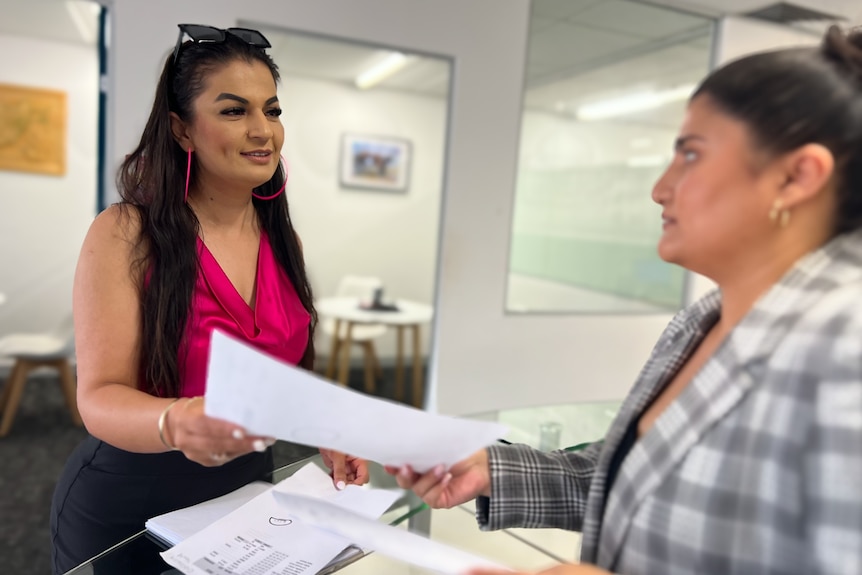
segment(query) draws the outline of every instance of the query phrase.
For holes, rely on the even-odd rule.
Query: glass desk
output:
[[[499,422],[508,426],[510,431],[505,439],[510,442],[524,444],[546,451],[573,447],[596,441],[603,438],[620,407],[622,401],[603,401],[605,402],[578,403],[508,409],[470,415],[471,419]]]
[[[407,492],[380,520],[390,524],[398,525],[436,540],[496,561],[517,569],[536,570],[547,568],[557,563],[575,561],[579,553],[580,534],[555,529],[510,529],[494,532],[483,532],[478,529],[473,515],[475,507],[472,502],[449,510],[430,510],[411,492]],[[502,410],[474,415],[473,419],[501,422],[511,428],[505,440],[512,443],[522,443],[548,450],[574,446],[602,439],[619,407],[620,402],[600,402]],[[164,563],[158,554],[166,549],[165,545],[143,530],[72,570],[66,575],[176,575],[181,573]],[[350,555],[346,560],[333,562],[322,574],[338,571],[350,575],[380,574],[413,575],[429,573],[421,569],[372,553]],[[370,484],[376,487],[390,488],[397,487],[395,481],[377,464],[369,462]],[[272,472],[273,483],[284,480],[310,461],[323,465],[318,455],[282,467]]]
[[[70,575],[177,575],[182,573],[167,564],[158,555],[169,547],[143,528],[141,531],[96,556],[65,574]],[[410,491],[400,498],[381,519],[393,525],[406,523],[409,529],[425,534],[429,532],[429,515],[427,506]],[[274,484],[290,476],[308,463],[314,463],[326,469],[319,454],[308,458],[302,459],[274,470],[270,477]],[[373,486],[389,488],[398,486],[393,479],[379,465],[369,462],[370,482]],[[339,570],[363,557],[363,554],[351,553],[346,559],[335,561],[319,574],[331,573]]]

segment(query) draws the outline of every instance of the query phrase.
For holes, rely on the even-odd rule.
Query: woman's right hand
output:
[[[490,496],[490,472],[487,451],[483,449],[452,466],[448,471],[441,465],[423,474],[416,473],[408,466],[400,467],[385,467],[386,471],[395,476],[400,487],[413,490],[431,508],[450,508],[474,499],[478,495]]]
[[[169,443],[184,453],[187,458],[208,467],[221,465],[235,458],[254,451],[263,452],[276,441],[272,438],[248,435],[242,427],[224,420],[208,417],[204,410],[204,397],[195,397],[181,400],[168,414],[165,426]]]

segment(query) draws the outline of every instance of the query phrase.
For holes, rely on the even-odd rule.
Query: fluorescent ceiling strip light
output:
[[[627,167],[637,168],[642,167],[657,167],[662,166],[669,162],[669,158],[664,155],[658,154],[656,155],[652,155],[634,156],[627,159],[626,163]]]
[[[65,4],[70,17],[75,25],[84,42],[88,44],[95,44],[97,39],[98,29],[97,20],[101,6],[97,3],[89,0],[67,0]]]
[[[576,115],[579,120],[599,120],[657,108],[666,104],[687,99],[695,89],[694,83],[667,90],[636,93],[581,106],[576,110]]]
[[[360,89],[366,89],[370,88],[389,77],[401,69],[407,64],[409,60],[407,56],[399,52],[391,52],[384,58],[357,76],[355,80],[355,85]]]

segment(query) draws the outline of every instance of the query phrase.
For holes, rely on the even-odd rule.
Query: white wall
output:
[[[98,66],[96,48],[0,34],[0,54],[4,54],[4,63],[0,68],[0,83],[59,90],[67,93],[67,110],[66,175],[54,176],[0,170],[0,291],[7,296],[7,302],[0,306],[0,336],[13,332],[49,330],[71,312],[71,285],[80,245],[96,210],[96,179],[98,80]]]
[[[283,154],[290,168],[288,190],[292,219],[302,238],[310,277],[316,297],[332,295],[341,276],[348,274],[372,275],[382,279],[387,297],[408,299],[430,304],[433,300],[443,175],[446,122],[446,102],[441,99],[383,90],[358,91],[352,87],[331,82],[286,76],[279,91],[286,136]],[[341,136],[346,132],[404,138],[411,142],[412,155],[408,191],[404,193],[340,188],[338,171]],[[378,354],[385,361],[396,354],[394,332],[388,334],[376,342]],[[327,355],[330,340],[319,336],[317,350]],[[424,343],[426,354],[431,340],[426,337]]]

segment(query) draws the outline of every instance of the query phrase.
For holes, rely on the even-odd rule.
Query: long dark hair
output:
[[[185,351],[185,333],[199,264],[196,243],[200,225],[194,213],[184,200],[187,154],[172,137],[169,112],[174,112],[184,121],[192,120],[193,102],[202,91],[207,75],[233,61],[261,62],[268,67],[276,83],[279,79],[278,68],[266,52],[226,33],[225,41],[217,43],[184,43],[174,64],[173,53],[167,58],[157,86],[153,107],[138,146],[123,162],[117,178],[122,210],[134,209],[140,220],[139,252],[142,256],[133,263],[133,273],[139,277],[142,327],[139,373],[142,389],[160,396],[178,396],[180,392],[180,357]],[[252,200],[261,228],[267,233],[276,259],[292,283],[303,306],[311,315],[308,344],[299,365],[312,370],[314,358],[313,336],[317,321],[311,288],[307,276],[299,243],[290,218],[286,193],[272,200]],[[254,190],[256,194],[266,197],[280,190],[286,174],[279,168],[272,179]],[[191,182],[195,177],[195,169],[192,165]]]
[[[862,227],[862,32],[858,29],[846,34],[835,25],[826,32],[820,48],[795,48],[757,54],[732,62],[709,75],[695,92],[693,98],[705,93],[728,114],[744,122],[753,135],[757,146],[771,154],[785,153],[809,143],[818,143],[829,149],[835,158],[834,182],[838,201],[833,233],[836,235]]]

